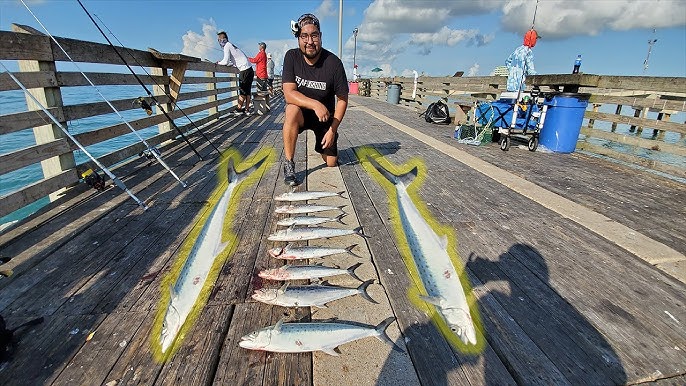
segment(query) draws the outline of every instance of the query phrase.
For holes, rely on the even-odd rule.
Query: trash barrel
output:
[[[349,94],[358,94],[359,92],[359,86],[357,82],[351,82],[353,81],[347,83],[349,83]]]
[[[546,95],[544,104],[548,106],[544,124],[539,137],[539,144],[554,152],[561,153],[571,153],[575,151],[576,146],[584,116],[591,94],[577,93],[563,93],[555,93]]]
[[[398,84],[389,84],[387,90],[387,102],[393,104],[397,104],[399,103],[400,95],[400,85]]]

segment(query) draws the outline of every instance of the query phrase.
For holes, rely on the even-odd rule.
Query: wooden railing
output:
[[[686,179],[686,122],[684,116],[686,109],[686,77],[640,77],[572,74],[566,75],[539,75],[526,77],[527,87],[539,86],[543,92],[554,91],[570,91],[592,94],[585,114],[577,149],[587,151],[674,175]],[[475,103],[497,99],[506,87],[506,77],[497,76],[481,77],[430,77],[420,76],[414,90],[414,79],[403,77],[369,79],[369,93],[371,97],[382,100],[387,99],[387,85],[392,84],[401,84],[400,104],[422,112],[430,102],[443,98],[448,99],[456,125],[465,122]],[[677,123],[672,120],[673,116],[677,116]]]
[[[99,97],[78,69],[86,67],[86,76],[101,90],[117,85],[117,94],[107,99],[119,112],[127,116],[126,121],[137,131],[157,126],[157,133],[144,139],[152,146],[174,140],[178,135],[159,108],[149,117],[134,101],[138,96],[147,97],[146,92],[130,72],[112,47],[106,44],[62,38],[55,38],[77,64],[77,68],[51,39],[30,27],[13,25],[13,31],[0,31],[0,61],[17,60],[19,71],[11,70],[18,79],[63,126],[68,128],[77,140],[89,149],[96,145],[131,133],[131,129],[115,115],[106,101]],[[154,50],[146,51],[116,47],[123,57],[136,72],[168,114],[185,133],[216,121],[234,108],[237,98],[237,69],[178,54],[162,54]],[[4,106],[0,112],[0,141],[6,141],[12,133],[33,129],[35,143],[21,144],[18,148],[0,155],[0,177],[12,178],[10,173],[21,173],[23,169],[41,163],[43,178],[0,196],[0,218],[50,194],[53,199],[63,190],[79,183],[82,171],[95,167],[90,160],[78,161],[73,152],[78,149],[31,99],[26,97],[27,111],[8,112],[9,95],[22,89],[4,71],[0,76],[0,95]],[[97,157],[102,164],[110,166],[137,155],[147,148],[141,141],[134,140],[132,144],[118,148],[107,145],[107,153]],[[90,100],[65,103],[63,96],[67,91],[77,89],[94,95]],[[89,131],[75,133],[84,126],[79,123],[88,118],[107,115],[108,124],[90,125]],[[184,117],[194,115],[192,123]],[[278,78],[274,88],[281,88]],[[74,68],[70,71],[57,70],[63,68]],[[122,99],[121,94],[134,96]],[[92,68],[104,68],[93,72]],[[146,68],[149,77],[141,68]]]

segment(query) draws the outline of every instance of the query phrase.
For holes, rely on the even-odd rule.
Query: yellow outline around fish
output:
[[[153,356],[158,362],[165,362],[176,353],[204,307],[221,269],[225,262],[236,251],[238,235],[233,232],[233,220],[237,210],[239,201],[243,192],[254,184],[261,176],[276,160],[276,153],[273,147],[261,149],[244,160],[238,149],[230,148],[222,152],[217,169],[218,182],[207,202],[202,213],[181,246],[171,269],[161,282],[161,295],[151,334],[151,348]],[[204,226],[228,185],[228,175],[226,171],[228,163],[232,158],[237,172],[246,170],[264,159],[264,163],[237,186],[230,199],[223,223],[221,241],[227,245],[215,259],[199,295],[189,314],[186,318],[167,352],[163,352],[160,340],[163,324],[171,298],[171,290],[178,278]]]
[[[448,226],[440,224],[433,216],[425,204],[419,197],[418,191],[427,175],[427,169],[424,162],[418,158],[414,158],[402,165],[394,165],[375,149],[365,146],[355,149],[356,156],[365,170],[387,193],[391,218],[398,249],[402,256],[409,274],[415,286],[408,289],[407,295],[411,302],[419,309],[425,312],[449,343],[455,348],[464,353],[471,354],[478,354],[484,351],[485,342],[482,323],[479,315],[477,301],[471,290],[471,286],[465,270],[465,266],[457,251],[457,240],[454,230]],[[416,167],[418,171],[415,181],[407,189],[408,194],[421,215],[437,235],[446,237],[448,255],[459,276],[461,284],[465,294],[477,336],[477,343],[473,345],[463,343],[447,324],[435,307],[428,304],[419,297],[427,294],[410,249],[401,222],[396,191],[393,183],[389,181],[368,161],[367,157],[372,158],[388,171],[396,175],[401,175],[408,172]]]

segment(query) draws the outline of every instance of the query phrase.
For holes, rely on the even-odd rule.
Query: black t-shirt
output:
[[[283,67],[282,80],[283,83],[295,83],[298,91],[307,97],[320,101],[328,110],[332,116],[335,110],[335,96],[343,97],[348,95],[348,88],[347,79],[343,65],[341,61],[337,56],[325,49],[321,49],[321,54],[319,59],[313,66],[306,63],[303,55],[299,48],[289,50],[285,55]]]

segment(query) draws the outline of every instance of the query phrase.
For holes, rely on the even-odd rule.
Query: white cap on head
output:
[[[271,58],[270,59],[272,58],[272,54],[271,53],[267,53],[267,58]]]

